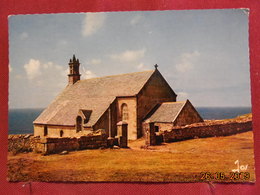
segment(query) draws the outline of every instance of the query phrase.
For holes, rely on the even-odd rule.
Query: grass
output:
[[[212,173],[219,172],[223,172],[228,176],[231,170],[236,168],[235,161],[239,160],[241,165],[249,164],[246,171],[250,173],[250,180],[234,180],[231,182],[252,182],[255,180],[254,169],[253,146],[253,136],[252,131],[231,136],[196,139],[150,147],[147,151],[139,148],[143,144],[144,140],[129,143],[130,149],[115,149],[93,150],[76,151],[65,155],[54,155],[44,156],[34,153],[18,154],[14,156],[10,153],[8,157],[8,180],[13,181],[44,181],[49,182],[53,181],[72,182],[84,181],[97,182],[102,182],[106,181],[115,182],[123,182],[127,181],[134,182],[203,182],[200,180],[201,172],[208,172]],[[210,181],[220,181],[211,178]],[[220,180],[222,183],[229,180]]]

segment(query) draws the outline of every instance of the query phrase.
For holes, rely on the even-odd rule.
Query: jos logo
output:
[[[233,163],[237,165],[237,169],[232,169],[232,172],[238,172],[247,170],[248,166],[248,164],[246,165],[241,165],[239,164],[239,160],[237,160]]]

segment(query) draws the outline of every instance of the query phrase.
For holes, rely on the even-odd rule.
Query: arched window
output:
[[[154,126],[155,128],[155,132],[159,132],[159,126]]]
[[[63,136],[64,133],[62,129],[60,132],[60,137],[64,137]]]
[[[76,132],[82,131],[82,118],[79,116],[77,116],[76,121]]]
[[[127,121],[129,119],[128,108],[127,104],[124,103],[123,105],[122,103],[121,110],[122,121]]]
[[[48,130],[47,125],[44,125],[44,136],[47,136],[48,134]]]

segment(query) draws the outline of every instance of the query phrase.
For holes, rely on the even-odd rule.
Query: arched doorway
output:
[[[44,125],[44,136],[47,136],[48,134],[48,129],[47,125]]]
[[[64,137],[63,136],[64,133],[62,129],[60,132],[60,137]]]
[[[82,120],[81,116],[77,116],[76,121],[76,132],[82,131]]]

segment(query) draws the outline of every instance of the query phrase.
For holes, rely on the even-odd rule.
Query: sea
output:
[[[43,108],[39,108],[37,109],[9,109],[8,120],[9,118],[9,129],[8,133],[11,134],[26,134],[33,133],[33,122],[40,114],[44,109]],[[251,113],[251,107],[197,107],[196,109],[200,114],[203,119],[224,119],[233,118],[237,116],[249,113]]]

